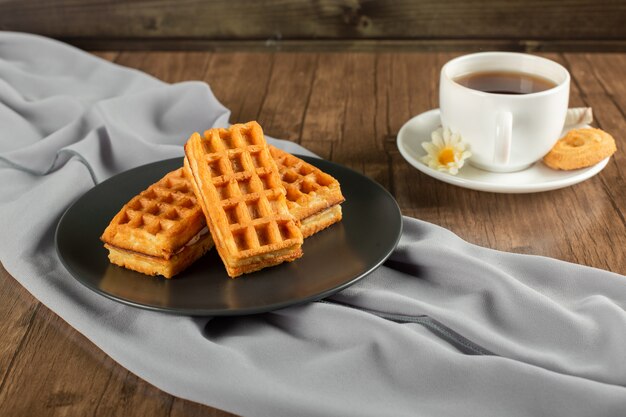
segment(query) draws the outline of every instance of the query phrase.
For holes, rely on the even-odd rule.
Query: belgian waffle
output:
[[[204,216],[189,182],[181,168],[167,174],[160,180],[130,200],[115,216],[104,232],[101,238],[109,252],[109,260],[113,263],[149,275],[161,275],[170,278],[184,269],[212,247],[213,241],[205,226]]]
[[[341,192],[340,185],[336,179],[303,160],[273,146],[269,146],[270,152],[278,167],[281,179],[286,191],[286,197],[289,210],[296,219],[301,221],[301,231],[305,238],[341,220],[342,214],[340,203],[345,200]]]
[[[219,254],[223,261],[229,276],[233,277],[287,261],[292,261],[302,256],[302,234],[293,216],[289,211],[277,167],[271,155],[260,125],[254,121],[246,124],[236,124],[227,129],[210,129],[201,136],[197,133],[193,134],[185,145],[185,170],[204,213]]]

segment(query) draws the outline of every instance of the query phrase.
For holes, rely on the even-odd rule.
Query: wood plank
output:
[[[578,63],[577,69],[584,65],[584,73],[590,75],[581,83],[584,85],[586,94],[597,93],[606,93],[613,100],[620,110],[626,116],[626,56],[623,54],[586,54],[577,59],[573,60]],[[567,55],[571,59],[572,55]],[[593,82],[594,77],[597,81]]]
[[[123,52],[116,57],[115,62],[122,65],[140,70],[164,81],[170,83],[202,79],[210,62],[211,54],[203,52],[169,52],[159,51],[157,52],[135,52],[131,53]]]
[[[221,52],[307,52],[311,53],[320,52],[450,52],[458,51],[473,52],[496,50],[527,52],[557,52],[561,51],[578,52],[619,52],[626,51],[626,40],[586,39],[527,39],[523,37],[516,39],[488,39],[480,38],[436,39],[432,38],[424,39],[312,39],[296,40],[292,39],[262,40],[222,40],[178,38],[118,38],[86,37],[58,37],[58,39],[88,51],[108,50],[131,51],[180,51],[187,50]]]
[[[14,366],[10,371],[5,385],[0,393],[0,407],[5,415],[79,415],[112,416],[133,414],[142,415],[167,416],[174,397],[167,395],[133,375],[117,364],[83,336],[65,323],[51,311],[42,306],[38,311],[34,319],[32,329],[17,355]]]
[[[363,173],[387,188],[391,188],[388,159],[384,149],[384,136],[376,137],[377,130],[384,135],[384,127],[377,127],[377,111],[386,111],[378,106],[377,94],[378,90],[377,75],[378,64],[374,55],[363,53],[353,53],[348,55],[349,61],[348,73],[344,75],[343,80],[346,95],[345,100],[344,120],[339,140],[333,144],[332,158],[351,168]],[[385,102],[388,97],[384,97]]]
[[[131,373],[106,356],[101,365],[111,372],[102,392],[97,398],[96,406],[94,410],[94,416],[101,417],[113,417],[129,415],[163,417],[167,417],[174,401],[175,397],[163,392]],[[205,406],[209,413],[220,411]],[[97,390],[102,387],[98,383]]]
[[[114,62],[120,54],[120,52],[118,51],[112,51],[108,50],[106,51],[91,51],[92,54],[108,61]]]
[[[313,140],[311,141],[307,141],[305,145],[308,150],[314,153],[320,157],[324,159],[331,160],[332,156],[332,147],[333,143],[328,141],[317,141]]]
[[[301,142],[304,147],[317,147],[324,142],[330,144],[329,158],[370,176],[382,184],[389,186],[388,163],[383,142],[376,137],[377,89],[377,63],[376,56],[372,54],[352,53],[348,54],[325,54],[320,57],[302,131]]]
[[[613,101],[609,100],[606,95],[589,95],[586,100],[589,106],[593,107],[598,127],[605,130],[613,135],[616,141],[618,150],[612,157],[609,163],[600,175],[612,203],[613,208],[620,214],[622,225],[626,224],[626,170],[625,166],[626,162],[626,139],[622,132],[626,131],[626,122],[623,114]],[[626,263],[626,257],[622,260]]]
[[[238,53],[222,53],[214,55],[203,77],[208,84],[219,101],[231,110],[231,123],[244,122],[258,119],[264,100],[274,60],[274,54],[236,52]]]
[[[440,53],[394,54],[390,86],[389,115],[389,131],[393,141],[388,148],[391,161],[390,167],[394,188],[393,193],[404,214],[440,225],[453,231],[470,241],[488,246],[493,242],[487,228],[476,230],[462,236],[463,222],[455,220],[461,207],[468,207],[468,202],[463,202],[463,206],[459,201],[467,191],[438,181],[421,173],[406,162],[398,152],[395,141],[399,130],[406,121],[422,112],[439,107],[438,98],[440,68],[448,61],[458,56],[460,52]],[[479,225],[472,216],[466,220],[474,227]]]
[[[626,178],[626,138],[622,132],[626,132],[626,100],[622,94],[626,94],[626,65],[626,60],[623,55],[613,54],[571,55],[566,53],[565,57],[568,63],[570,72],[580,87],[580,92],[587,104],[593,108],[594,112],[595,125],[607,131],[615,138],[618,150],[613,156],[607,166],[600,175],[614,209],[620,215],[621,223],[626,225],[626,189],[624,185]]]
[[[461,39],[466,38],[489,39],[585,39],[625,39],[626,3],[609,0],[571,0],[564,2],[557,0],[478,0],[470,2],[463,0],[420,0],[321,1],[289,0],[280,1],[228,0],[172,2],[165,0],[136,0],[123,2],[95,0],[32,0],[28,2],[0,2],[0,26],[8,30],[33,32],[55,37],[146,38],[260,39],[265,40],[296,39]]]
[[[173,405],[170,411],[170,417],[232,417],[237,415],[212,408],[196,403],[178,398],[175,398]]]
[[[265,97],[257,119],[263,127],[265,134],[279,138],[299,142],[301,139],[304,117],[311,95],[313,80],[317,68],[319,55],[310,53],[283,53],[274,55],[274,62],[269,80],[266,87]]]
[[[444,63],[458,54],[452,54],[444,55],[428,53],[415,54],[411,53],[395,54],[391,62],[389,89],[389,124],[390,134],[396,135],[403,124],[412,117],[425,111],[438,107],[438,86],[440,69]]]
[[[333,142],[341,137],[345,114],[345,107],[344,102],[346,98],[345,81],[344,76],[348,74],[348,60],[346,54],[322,54],[319,59],[317,71],[314,78],[310,97],[304,120],[301,137],[301,142],[305,147],[308,142],[322,141]]]
[[[46,308],[42,306],[38,311],[34,319],[32,327],[25,342],[15,358],[15,365],[8,374],[6,383],[0,393],[0,408],[5,415],[93,415],[96,404],[94,399],[100,397],[111,372],[100,364],[106,360],[105,355]],[[73,338],[83,339],[79,343],[73,342]]]
[[[16,356],[19,352],[27,334],[31,326],[34,315],[40,303],[34,298],[5,270],[4,266],[0,262],[0,317],[4,317],[0,324],[0,333],[2,336],[0,339],[0,392],[5,384],[8,373],[12,370]]]
[[[567,67],[572,77],[572,88],[577,90],[579,94],[589,95],[590,94],[605,94],[606,90],[603,86],[598,77],[594,73],[594,69],[589,60],[582,54],[575,54],[567,53],[563,55],[563,59],[562,64]],[[612,77],[611,81],[619,83],[621,81]],[[584,93],[580,90],[584,88]],[[613,63],[610,59],[609,62]]]

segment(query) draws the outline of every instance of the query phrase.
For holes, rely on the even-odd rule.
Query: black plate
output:
[[[304,255],[296,261],[269,268],[233,279],[229,279],[215,249],[170,281],[161,277],[151,277],[110,264],[99,237],[112,218],[127,201],[169,172],[182,166],[182,158],[166,160],[135,168],[108,179],[87,192],[68,209],[59,222],[56,233],[56,245],[58,254],[65,267],[80,282],[100,294],[123,303],[147,309],[187,315],[236,315],[260,313],[324,298],[355,283],[381,265],[394,249],[401,235],[402,221],[400,210],[394,199],[383,187],[366,177],[345,167],[321,159],[299,156],[303,159],[338,179],[346,200],[343,204],[343,221],[306,239],[303,246]]]

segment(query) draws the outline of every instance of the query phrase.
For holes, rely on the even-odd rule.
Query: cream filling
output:
[[[341,213],[341,206],[338,204],[323,211],[317,214],[313,215],[301,220],[301,223],[303,227],[307,226],[313,223],[316,223],[322,221],[329,221],[335,219],[337,215]]]
[[[200,240],[202,236],[206,235],[209,231],[207,226],[205,226],[184,245],[177,251],[174,253],[175,255],[179,254],[187,248],[195,244]]]
[[[282,257],[294,251],[294,245],[277,251],[275,251],[269,254],[262,254],[253,256],[239,260],[234,261],[236,262],[229,263],[229,266],[233,268],[241,267],[242,268],[248,266],[257,264],[261,264],[267,261],[271,261],[277,258]]]

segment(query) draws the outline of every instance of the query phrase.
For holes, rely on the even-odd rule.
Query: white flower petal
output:
[[[426,150],[429,154],[436,151],[437,150],[434,144],[430,142],[422,142],[421,146],[422,146],[424,150]]]
[[[451,132],[449,128],[445,128],[442,133],[444,140],[444,141],[446,144],[446,145],[450,143],[451,136]]]
[[[432,142],[436,147],[440,148],[445,146],[444,143],[444,139],[442,133],[442,129],[440,128],[431,134]]]
[[[421,158],[421,161],[426,164],[431,168],[441,172],[446,172],[452,175],[458,174],[459,169],[463,167],[466,159],[470,157],[471,153],[468,148],[461,135],[457,132],[453,132],[447,128],[439,128],[431,133],[431,142],[423,142],[421,145],[428,154]],[[453,161],[443,164],[439,162],[440,153],[446,148],[451,148],[453,152]]]

